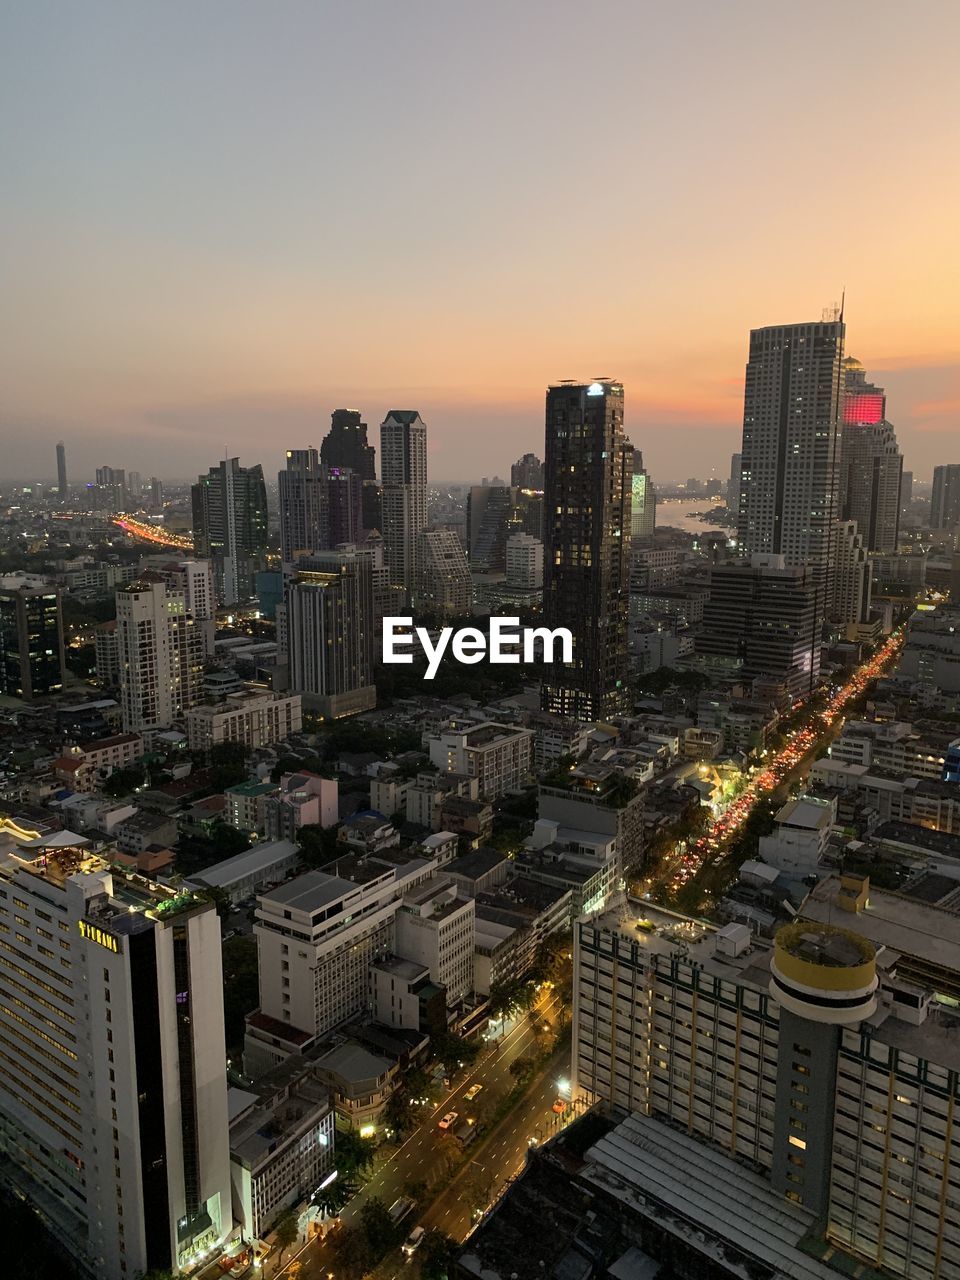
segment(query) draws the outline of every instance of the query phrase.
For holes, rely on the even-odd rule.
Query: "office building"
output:
[[[321,465],[320,456],[314,447],[296,450],[288,450],[286,456],[286,469],[278,474],[278,490],[281,554],[284,563],[292,563],[298,554],[318,551],[330,547],[330,517],[327,481],[325,470]]]
[[[901,515],[907,512],[913,500],[913,488],[914,472],[904,470],[901,474]]]
[[[632,540],[642,545],[648,545],[654,536],[656,520],[656,493],[649,475],[644,467],[641,450],[633,449],[633,471],[631,481],[630,518],[630,532]]]
[[[746,372],[741,465],[741,492],[738,528],[739,547],[744,555],[770,554],[783,556],[786,567],[806,567],[819,594],[815,601],[821,621],[831,601],[833,549],[839,512],[841,403],[844,386],[842,364],[845,327],[841,319],[752,330]]]
[[[188,711],[201,700],[204,649],[201,630],[186,611],[183,593],[170,588],[159,574],[147,570],[137,580],[116,592],[116,638],[123,728],[126,733],[163,729],[183,721]]]
[[[218,602],[225,604],[235,604],[255,597],[255,574],[266,567],[267,531],[267,509],[265,484],[261,465],[241,467],[237,458],[230,458],[214,466],[192,486],[193,532],[195,554],[212,562]]]
[[[371,560],[351,550],[321,552],[301,558],[286,584],[284,621],[291,690],[301,694],[305,706],[333,718],[372,708],[377,700],[373,679],[374,643],[374,604]]]
[[[35,575],[8,575],[0,577],[0,695],[27,701],[63,690],[66,677],[61,591]]]
[[[542,591],[544,576],[544,550],[542,542],[526,533],[513,533],[507,538],[505,548],[506,587],[525,592]]]
[[[526,453],[511,466],[511,486],[518,488],[539,491],[544,488],[544,464],[534,453]]]
[[[856,520],[846,519],[837,522],[836,554],[834,563],[832,617],[844,630],[845,638],[855,640],[869,623],[872,594],[872,577],[870,559],[864,537],[859,531]]]
[[[375,449],[367,440],[367,425],[361,419],[361,414],[358,410],[338,409],[332,413],[330,430],[321,443],[320,460],[327,468],[350,469],[364,481],[376,481]]]
[[[68,497],[68,485],[65,444],[61,440],[56,447],[57,477],[57,487],[58,495],[62,501]]]
[[[96,509],[117,512],[125,511],[127,504],[127,493],[125,470],[102,465],[95,470],[96,485],[93,494]]]
[[[901,502],[901,475],[903,461],[893,426],[886,420],[885,409],[886,403],[883,389],[867,382],[862,365],[852,357],[843,360],[844,374],[844,394],[842,404],[840,507],[838,515],[845,520],[855,520],[868,551],[893,554],[897,550]]]
[[[725,496],[727,507],[734,516],[738,516],[740,500],[742,457],[740,453],[731,454],[730,475],[727,483]]]
[[[419,536],[417,557],[418,583],[415,598],[418,609],[426,613],[453,616],[462,616],[470,612],[472,601],[472,585],[469,567],[459,538],[454,530],[440,527],[423,530]]]
[[[462,895],[453,881],[441,878],[430,880],[405,894],[396,915],[396,952],[400,956],[427,968],[431,982],[445,990],[448,1009],[461,1004],[473,990],[474,957],[475,904],[473,899]]]
[[[329,512],[329,546],[336,547],[346,544],[355,544],[360,540],[364,529],[363,502],[363,482],[359,474],[353,470],[341,468],[328,468],[326,478]]]
[[[515,490],[505,486],[471,486],[467,499],[466,540],[471,571],[504,570],[506,541],[513,528],[520,527],[514,522]]]
[[[934,467],[931,502],[930,527],[934,529],[943,529],[954,530],[960,526],[960,463]]]
[[[826,612],[822,604],[822,591],[811,569],[784,566],[784,556],[754,555],[750,560],[716,565],[711,568],[708,599],[704,607],[703,626],[695,641],[697,654],[749,679],[764,675],[780,682],[795,696],[806,696],[815,690],[820,673],[821,621]]]
[[[162,512],[164,505],[164,494],[162,481],[156,477],[152,477],[149,481],[149,510],[153,513],[157,513]]]
[[[128,496],[135,507],[139,506],[142,495],[142,479],[141,474],[137,471],[131,470],[127,476],[127,490]]]
[[[284,741],[302,730],[301,698],[299,694],[282,694],[256,689],[249,689],[230,694],[220,702],[195,706],[186,713],[189,750],[206,750],[223,743],[240,743],[253,750]]]
[[[760,1170],[771,1190],[809,1215],[802,1254],[853,1271],[858,1264],[910,1280],[940,1280],[958,1273],[960,1226],[948,1209],[960,1173],[960,1149],[951,1140],[950,1117],[959,1098],[953,1009],[937,1004],[936,992],[954,986],[959,962],[948,911],[897,895],[877,895],[864,880],[846,876],[828,881],[800,908],[800,920],[781,928],[771,946],[737,923],[719,930],[638,901],[622,900],[599,920],[577,924],[574,963],[574,1085],[617,1115],[632,1113],[670,1124],[699,1147],[707,1164],[719,1150]],[[772,1274],[803,1274],[796,1266]],[[701,1162],[691,1151],[690,1168]]]
[[[382,513],[381,526],[385,547],[385,558],[392,584],[405,592],[408,600],[412,600],[417,588],[419,536],[427,524],[427,462],[426,427],[416,410],[390,410],[381,426]]]
[[[627,709],[629,535],[631,523],[632,452],[625,443],[623,431],[623,386],[616,381],[599,380],[586,385],[563,383],[549,387],[546,399],[546,448],[544,510],[544,622],[548,628],[568,627],[574,638],[572,663],[547,665],[542,690],[542,709],[583,720],[602,719]]]
[[[0,1139],[4,1173],[88,1275],[99,1280],[127,1280],[150,1271],[191,1270],[232,1234],[220,927],[214,904],[120,871],[59,838],[46,847],[22,849],[0,865],[0,932],[4,938],[0,974]]]

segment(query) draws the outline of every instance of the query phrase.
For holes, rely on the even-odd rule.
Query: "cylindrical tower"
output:
[[[811,1021],[832,1024],[856,1023],[872,1015],[876,1008],[876,953],[872,942],[849,930],[827,924],[796,922],[781,929],[776,936],[774,956],[771,965],[770,993],[782,1006],[798,1016]]]

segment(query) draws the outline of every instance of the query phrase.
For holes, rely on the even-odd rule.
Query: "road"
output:
[[[340,1215],[346,1225],[354,1224],[364,1203],[375,1196],[389,1206],[414,1183],[432,1184],[445,1175],[454,1180],[464,1155],[453,1133],[438,1129],[439,1120],[449,1111],[456,1111],[461,1119],[474,1115],[477,1107],[493,1109],[512,1091],[517,1081],[510,1073],[510,1065],[523,1055],[533,1055],[535,1037],[531,1019],[526,1013],[485,1056],[467,1069],[437,1105],[432,1104],[420,1127],[399,1147],[389,1153]],[[489,1151],[493,1172],[501,1183],[506,1175],[500,1170],[515,1172],[527,1145],[531,1121],[538,1115],[541,1129],[554,1118],[550,1108],[557,1094],[557,1077],[565,1060],[558,1055],[536,1079],[529,1098],[525,1098],[487,1138],[480,1138],[475,1145],[485,1162]],[[302,1250],[291,1254],[301,1265],[299,1280],[323,1280],[335,1267],[321,1241],[312,1241]],[[557,996],[551,991],[535,1010],[540,1020],[554,1021],[561,1007]],[[460,1228],[460,1219],[450,1212],[453,1202],[442,1204],[450,1194],[449,1186],[440,1194],[441,1214],[449,1219],[449,1234]],[[411,1229],[418,1221],[434,1226],[434,1204],[424,1214],[412,1213],[405,1224]],[[465,1099],[466,1091],[478,1083],[483,1089],[472,1104]],[[466,1234],[472,1205],[461,1233]],[[507,1141],[507,1134],[517,1134],[516,1141]]]

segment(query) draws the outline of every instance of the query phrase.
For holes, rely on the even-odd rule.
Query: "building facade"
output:
[[[223,604],[233,604],[254,598],[256,573],[266,568],[267,532],[267,508],[265,484],[261,465],[241,467],[237,458],[230,458],[214,466],[192,486],[193,536],[196,555],[212,562],[218,601]]]
[[[960,463],[934,467],[931,502],[930,527],[934,529],[956,529],[960,524]]]
[[[901,478],[903,461],[893,426],[886,419],[884,390],[866,381],[866,375],[859,361],[848,357],[843,361],[845,382],[842,410],[840,504],[839,516],[845,520],[855,520],[868,551],[893,554],[897,550],[901,504]]]
[[[462,616],[469,613],[472,601],[472,586],[468,564],[459,538],[454,530],[445,528],[432,528],[421,531],[418,544],[418,581],[416,600],[418,607],[424,611],[450,616]]]
[[[57,587],[21,576],[0,576],[0,695],[27,701],[63,690],[66,677],[61,595]]]
[[[204,648],[201,629],[187,613],[183,593],[170,589],[160,575],[147,571],[138,580],[116,592],[117,625],[115,631],[120,672],[120,697],[124,732],[131,733],[166,728],[183,719],[201,698]]]
[[[385,545],[385,558],[392,584],[403,591],[410,600],[417,588],[419,536],[427,524],[427,460],[426,425],[416,410],[390,410],[381,425],[382,513],[381,529]]]

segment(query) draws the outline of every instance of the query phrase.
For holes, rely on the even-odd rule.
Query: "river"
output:
[[[695,513],[707,511],[721,504],[721,499],[705,497],[699,499],[681,500],[666,500],[658,501],[656,511],[656,526],[671,526],[692,534],[703,534],[707,532],[722,532],[729,536],[733,532],[696,518]]]

